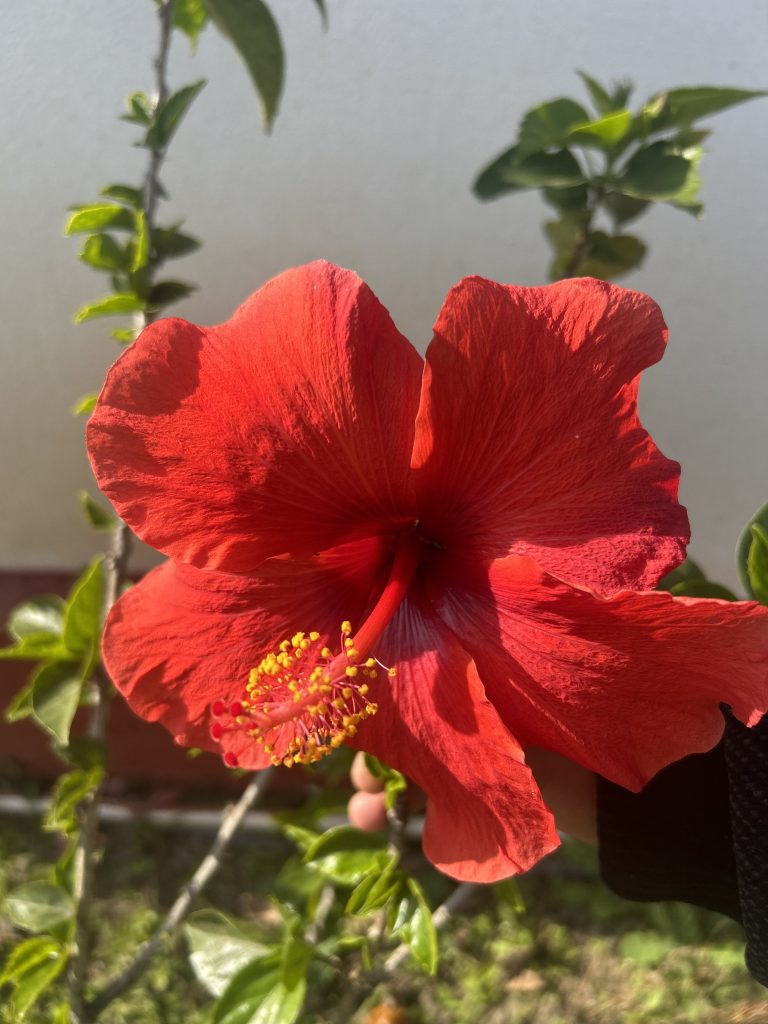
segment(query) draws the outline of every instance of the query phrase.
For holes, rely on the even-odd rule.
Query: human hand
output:
[[[554,815],[557,828],[571,836],[593,844],[597,843],[596,778],[594,774],[559,754],[539,748],[529,748],[526,753],[526,760],[542,793],[545,802]],[[387,819],[383,783],[368,770],[363,752],[356,754],[350,773],[351,780],[356,791],[348,802],[348,816],[351,824],[365,831],[374,831],[386,827]],[[409,789],[409,805],[412,810],[424,809],[425,795],[412,785]]]

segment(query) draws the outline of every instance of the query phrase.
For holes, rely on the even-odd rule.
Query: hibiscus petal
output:
[[[111,678],[136,713],[147,720],[163,723],[179,744],[233,752],[244,767],[261,768],[271,760],[239,731],[224,738],[220,746],[210,738],[211,703],[218,698],[228,704],[242,697],[249,671],[264,655],[297,630],[315,630],[338,641],[340,623],[347,618],[359,620],[380,587],[390,556],[382,540],[353,542],[310,559],[274,559],[264,564],[257,579],[202,570],[171,560],[154,570],[122,596],[109,615],[103,642],[104,661]]]
[[[312,553],[352,539],[386,531],[414,519],[409,464],[423,362],[367,286],[354,274],[321,261],[283,273],[262,287],[224,325],[203,329],[177,319],[162,320],[148,327],[112,368],[88,428],[89,451],[98,482],[127,523],[147,542],[170,555],[203,568],[247,573],[268,557],[288,552]]]
[[[473,662],[450,632],[411,597],[401,606],[377,648],[378,657],[397,668],[396,678],[379,678],[370,691],[380,710],[360,726],[354,745],[373,754],[405,774],[427,793],[427,815],[423,838],[424,853],[437,867],[454,878],[476,882],[491,882],[525,870],[558,845],[553,820],[542,799],[520,747],[489,702]]]
[[[478,278],[467,278],[452,289],[437,320],[429,349],[413,458],[423,526],[447,547],[469,548],[484,559],[524,553],[561,579],[606,594],[627,588],[651,587],[683,558],[689,534],[685,510],[676,503],[679,465],[664,458],[639,422],[636,405],[639,372],[662,357],[667,332],[658,306],[644,295],[591,279],[569,280],[548,287],[528,288],[501,285]]]
[[[637,790],[664,766],[690,753],[706,751],[716,744],[724,731],[720,702],[728,703],[741,721],[755,725],[768,706],[768,609],[754,603],[678,598],[665,592],[623,593],[606,600],[570,587],[541,572],[532,560],[515,556],[494,562],[483,576],[471,566],[443,581],[439,612],[475,660],[489,696],[505,722],[525,746],[541,746],[560,753],[627,788]]]

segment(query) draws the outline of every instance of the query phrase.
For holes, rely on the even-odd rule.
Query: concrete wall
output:
[[[288,54],[287,88],[273,136],[260,132],[256,101],[242,65],[214,30],[206,32],[194,59],[179,38],[170,69],[176,87],[201,76],[210,81],[175,139],[164,180],[173,197],[165,216],[187,216],[187,227],[206,242],[202,251],[173,269],[202,288],[175,311],[203,323],[221,321],[258,283],[283,268],[321,255],[359,270],[389,308],[400,328],[423,350],[445,291],[467,272],[527,284],[544,281],[548,255],[539,227],[544,211],[532,194],[481,207],[467,185],[481,164],[511,141],[519,115],[535,102],[581,89],[573,69],[580,66],[601,78],[630,75],[642,97],[668,85],[705,83],[768,87],[768,10],[762,0],[691,0],[600,3],[587,0],[329,0],[330,31],[324,35],[311,0],[273,0]],[[105,321],[73,327],[71,312],[100,293],[100,280],[75,259],[78,242],[59,237],[67,205],[92,198],[110,180],[139,179],[144,154],[130,145],[135,129],[115,119],[129,90],[149,87],[154,24],[152,0],[27,0],[5,5],[0,80],[5,141],[0,151],[0,222],[3,226],[0,428],[3,436],[2,567],[74,567],[93,550],[94,537],[83,523],[73,491],[90,483],[81,441],[83,423],[68,416],[67,407],[78,394],[97,388],[116,351]],[[659,300],[672,331],[669,357],[647,375],[642,395],[643,416],[664,450],[684,465],[683,495],[695,529],[691,552],[722,578],[733,579],[731,551],[741,524],[768,495],[768,348],[765,327],[768,135],[768,99],[713,117],[715,132],[703,165],[705,216],[701,224],[679,211],[659,210],[637,225],[651,247],[647,268],[624,280]]]

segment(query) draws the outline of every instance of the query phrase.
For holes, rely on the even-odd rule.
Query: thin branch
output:
[[[195,898],[200,895],[221,866],[225,854],[241,823],[248,812],[261,797],[265,791],[273,773],[273,768],[268,768],[255,774],[237,802],[226,811],[212,846],[150,939],[141,946],[131,963],[87,1004],[86,1012],[95,1020],[105,1008],[139,979],[163,945],[167,936],[175,930],[188,914]]]
[[[337,1005],[333,1020],[339,1024],[348,1024],[377,985],[387,980],[403,963],[411,954],[410,945],[403,943],[392,951],[380,968],[350,980],[346,993]],[[452,893],[432,914],[432,921],[437,932],[442,930],[471,900],[481,887],[470,883],[462,883]]]

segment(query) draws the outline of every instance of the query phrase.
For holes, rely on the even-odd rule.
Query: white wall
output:
[[[187,227],[206,242],[201,252],[174,267],[174,273],[200,283],[202,290],[175,310],[202,323],[222,320],[258,283],[283,268],[321,255],[360,271],[387,306],[401,329],[423,350],[445,291],[467,272],[527,284],[544,281],[548,254],[538,226],[544,212],[533,194],[480,206],[467,188],[478,167],[512,140],[520,113],[538,101],[581,89],[572,69],[581,66],[600,78],[631,75],[641,98],[665,86],[681,84],[768,86],[768,10],[763,1],[574,0],[329,0],[331,30],[324,35],[311,0],[273,0],[288,54],[287,88],[273,136],[260,132],[256,101],[242,65],[214,30],[207,31],[193,60],[179,38],[170,70],[176,87],[203,75],[210,81],[176,137],[164,178],[173,198],[166,216],[187,215]],[[2,346],[0,429],[3,440],[1,564],[7,567],[78,565],[98,543],[84,524],[73,492],[90,481],[81,443],[83,423],[66,413],[72,398],[97,387],[116,350],[106,320],[74,328],[70,314],[100,292],[101,280],[75,260],[78,242],[59,237],[67,205],[92,199],[106,181],[139,179],[144,154],[130,145],[135,129],[115,119],[129,90],[149,87],[154,21],[152,0],[27,0],[4,6],[0,90],[4,128],[0,159]],[[683,495],[694,525],[692,553],[722,578],[733,579],[731,551],[740,525],[768,495],[768,349],[765,332],[768,134],[768,99],[713,117],[715,131],[704,166],[706,214],[701,224],[677,210],[657,210],[637,227],[650,244],[649,267],[624,280],[659,300],[671,329],[671,349],[663,364],[648,373],[642,395],[643,416],[662,447],[684,465]]]

